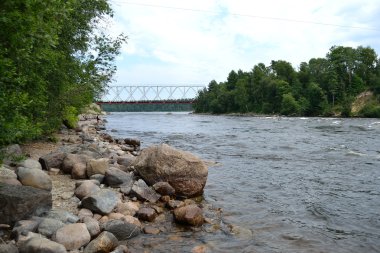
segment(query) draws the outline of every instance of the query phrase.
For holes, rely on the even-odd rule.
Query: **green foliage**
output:
[[[351,116],[351,107],[354,97],[366,90],[371,90],[375,94],[380,94],[380,63],[376,53],[371,47],[360,47],[356,48],[337,46],[331,47],[325,58],[313,58],[308,62],[302,62],[297,72],[290,63],[282,60],[272,61],[270,66],[266,66],[262,63],[256,64],[250,72],[232,71],[228,74],[227,81],[218,83],[214,81],[210,82],[208,88],[199,92],[194,108],[195,112],[225,113],[238,112],[248,112],[270,114],[317,116],[340,114],[345,117]],[[366,108],[366,115],[377,115],[377,106]]]
[[[300,110],[300,106],[291,93],[287,93],[289,94],[284,94],[282,98],[281,114],[290,116],[294,116],[299,114]]]
[[[380,118],[380,105],[377,103],[371,102],[373,103],[366,104],[360,111],[358,115],[361,117],[374,118]]]
[[[90,103],[103,91],[115,72],[114,60],[126,38],[122,35],[117,38],[113,38],[101,32],[97,27],[99,21],[112,16],[112,10],[106,0],[83,1],[79,0],[53,0],[49,1],[39,0],[2,0],[0,6],[0,145],[36,138],[44,134],[52,132],[60,126],[63,120],[69,120],[71,125],[73,115]]]
[[[69,107],[64,108],[63,117],[63,122],[65,125],[67,127],[72,129],[76,127],[78,120],[78,112],[76,108],[72,106],[67,106]]]

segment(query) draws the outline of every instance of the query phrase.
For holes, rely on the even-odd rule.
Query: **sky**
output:
[[[212,80],[219,82],[225,81],[231,70],[250,71],[257,63],[263,63],[268,66],[272,60],[284,60],[290,62],[296,70],[301,62],[307,62],[312,58],[325,57],[330,48],[335,45],[356,47],[360,45],[373,47],[380,55],[380,7],[379,0],[271,0],[259,1],[237,0],[149,0],[109,0],[116,14],[108,29],[112,35],[123,33],[128,36],[127,44],[123,46],[116,63],[118,69],[112,85],[207,85]]]

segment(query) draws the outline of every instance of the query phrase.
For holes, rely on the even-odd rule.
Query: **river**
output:
[[[217,166],[210,167],[204,195],[204,205],[223,210],[220,217],[220,229],[214,230],[205,226],[201,229],[169,232],[154,236],[147,234],[130,245],[144,244],[140,246],[155,252],[190,252],[194,246],[201,245],[210,252],[380,252],[380,119],[296,118],[274,117],[248,117],[200,115],[185,113],[132,113],[124,112],[107,115],[107,128],[114,137],[132,137],[140,139],[143,147],[155,144],[166,143],[180,149],[192,152],[203,159],[216,162]]]

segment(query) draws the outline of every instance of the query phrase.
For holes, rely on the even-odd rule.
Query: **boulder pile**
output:
[[[0,245],[0,252],[19,252],[23,253],[46,252],[84,252],[88,253],[103,252],[128,252],[128,240],[143,233],[157,234],[163,231],[156,223],[166,219],[188,226],[202,226],[205,220],[201,207],[196,201],[187,198],[201,196],[206,183],[208,170],[204,163],[192,154],[178,150],[165,144],[155,146],[140,150],[140,141],[135,139],[116,139],[105,133],[100,132],[105,127],[93,124],[82,124],[80,128],[73,130],[63,129],[62,145],[56,150],[40,157],[38,161],[29,158],[19,162],[5,161],[0,170],[0,235],[8,234],[10,238],[2,239]],[[77,210],[52,209],[52,184],[51,175],[68,174],[75,182],[75,189],[71,196],[77,200],[78,204]],[[7,147],[7,152],[19,152],[19,147]]]

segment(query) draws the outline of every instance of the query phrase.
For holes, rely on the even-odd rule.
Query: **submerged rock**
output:
[[[180,207],[174,210],[174,216],[176,221],[194,226],[199,226],[203,224],[204,223],[204,219],[202,209],[200,209],[197,205],[193,204],[182,207]]]

